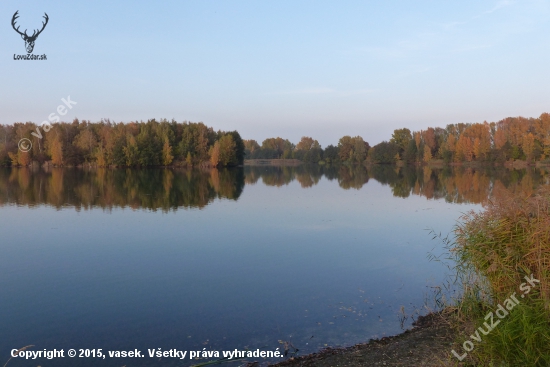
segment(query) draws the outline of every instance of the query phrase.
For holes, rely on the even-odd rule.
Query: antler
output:
[[[43,22],[43,26],[41,30],[34,30],[32,36],[28,36],[27,34],[27,30],[23,33],[19,31],[19,27],[18,25],[16,29],[16,19],[19,18],[18,11],[16,11],[12,18],[12,26],[16,32],[20,34],[21,36],[25,36],[25,39],[36,39],[37,36],[43,31],[47,24],[49,19],[49,18],[46,12],[44,17],[43,15],[43,18],[45,18],[45,22]]]
[[[26,36],[26,31],[25,29],[25,33],[20,32],[19,29],[19,25],[17,28],[15,27],[16,23],[16,19],[20,16],[18,16],[18,11],[16,11],[13,16],[12,19],[12,26],[14,30],[18,33],[23,36]]]
[[[43,26],[41,30],[37,32],[36,34],[37,30],[34,30],[33,35],[29,38],[35,38],[43,31],[46,26],[48,22],[49,18],[46,12],[44,17],[43,15],[43,18],[45,18],[45,22],[43,22]]]

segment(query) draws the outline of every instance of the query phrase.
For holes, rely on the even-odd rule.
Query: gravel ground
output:
[[[451,353],[451,349],[462,350],[453,341],[456,334],[445,316],[441,313],[435,313],[419,318],[415,324],[414,328],[394,337],[386,337],[376,340],[372,340],[367,343],[355,345],[351,347],[334,349],[328,348],[317,353],[289,359],[270,366],[285,367],[346,367],[369,366],[463,366]]]

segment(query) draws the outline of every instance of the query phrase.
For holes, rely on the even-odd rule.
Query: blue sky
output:
[[[65,117],[69,122],[75,117],[97,121],[102,118],[125,122],[155,118],[201,121],[217,129],[239,131],[243,137],[261,141],[268,137],[281,136],[296,143],[303,135],[315,137],[323,146],[335,144],[342,135],[360,135],[372,145],[390,138],[393,129],[404,127],[414,130],[460,122],[496,121],[509,116],[537,117],[543,112],[550,112],[550,0],[494,1],[485,0],[469,1],[259,1],[97,1],[91,2],[3,0],[0,4],[0,123],[41,122],[69,95],[77,104]],[[11,17],[19,9],[21,30],[39,28],[44,11],[49,14],[49,23],[36,42],[34,54],[47,54],[48,61],[15,61],[13,55],[26,53],[23,41],[11,27]]]

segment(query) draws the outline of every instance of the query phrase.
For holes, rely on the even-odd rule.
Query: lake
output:
[[[329,346],[345,346],[397,333],[411,326],[412,317],[426,313],[435,288],[443,282],[449,270],[438,261],[429,261],[429,254],[441,255],[444,251],[441,241],[433,240],[429,228],[444,236],[450,233],[461,213],[479,209],[497,188],[528,192],[549,181],[547,172],[533,169],[524,170],[448,168],[347,167],[303,166],[293,167],[247,166],[240,168],[215,170],[149,169],[55,169],[0,168],[0,296],[0,356],[7,361],[10,351],[33,343],[33,350],[101,348],[105,351],[155,348],[189,350],[275,349],[290,341],[302,355]],[[190,360],[148,358],[98,359],[82,358],[28,361],[13,359],[8,366],[187,366]],[[402,306],[407,319],[400,319]]]

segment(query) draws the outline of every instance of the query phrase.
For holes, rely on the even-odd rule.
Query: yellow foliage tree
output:
[[[210,154],[210,162],[212,166],[216,167],[219,165],[220,161],[220,144],[217,140],[212,148],[211,147]]]
[[[106,167],[108,164],[106,156],[105,150],[101,144],[96,150],[95,155],[96,160],[98,168],[99,167]]]
[[[424,148],[424,152],[423,159],[425,162],[429,162],[432,158],[431,150],[429,146],[427,145],[425,145]]]
[[[543,155],[546,157],[550,156],[550,135],[546,137],[543,142],[544,147],[543,148]]]
[[[26,152],[18,151],[18,155],[17,153],[19,165],[23,166],[27,166],[31,164],[31,156],[29,152]]]
[[[529,160],[531,159],[534,148],[534,144],[535,138],[533,134],[529,133],[523,136],[522,147],[523,151],[526,156],[526,159]]]
[[[456,139],[454,135],[455,134],[449,134],[448,138],[447,139],[446,149],[449,151],[454,153],[456,149]]]
[[[168,138],[166,136],[162,152],[163,165],[167,166],[171,164],[174,158],[172,154],[172,148],[170,145]]]
[[[63,149],[62,142],[59,141],[59,139],[55,138],[49,141],[49,153],[52,159],[52,164],[56,165],[57,166],[62,166],[63,164]]]

